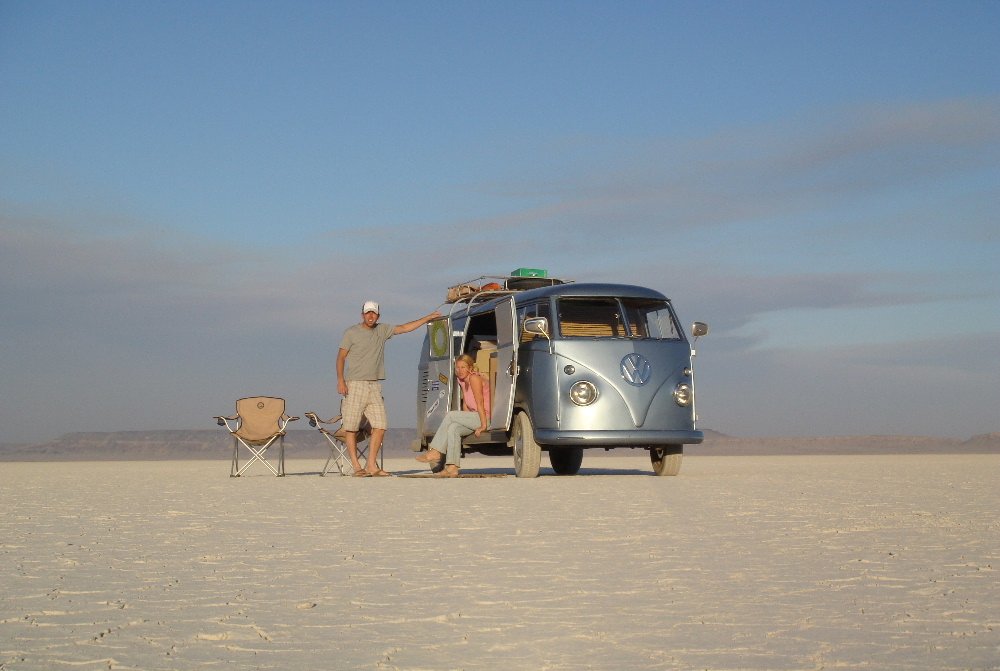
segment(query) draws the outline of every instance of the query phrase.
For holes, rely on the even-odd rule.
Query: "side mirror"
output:
[[[693,337],[698,337],[706,335],[709,333],[709,328],[708,324],[701,322],[696,321],[692,325],[691,332]]]
[[[529,333],[543,336],[548,339],[550,339],[547,317],[533,317],[525,320],[522,327],[523,331]]]

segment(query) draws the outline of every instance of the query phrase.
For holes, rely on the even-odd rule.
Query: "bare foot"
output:
[[[455,478],[459,477],[460,470],[456,465],[450,464],[445,467],[445,469],[434,475],[434,477],[445,478]]]

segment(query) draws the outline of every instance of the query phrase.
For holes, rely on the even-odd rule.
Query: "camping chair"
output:
[[[313,412],[305,412],[304,416],[308,419],[311,426],[316,427],[329,443],[331,453],[319,475],[324,476],[332,470],[331,461],[342,476],[353,475],[353,468],[348,454],[345,440],[347,432],[342,427],[342,414],[326,420],[322,420]],[[367,441],[370,436],[372,428],[366,417],[363,416],[357,435],[356,441],[359,461],[364,461],[367,457],[368,447]],[[380,451],[378,460],[381,469],[383,455]]]
[[[263,464],[276,476],[284,476],[284,452],[283,441],[287,424],[300,418],[285,415],[285,399],[265,396],[239,399],[236,403],[236,415],[231,417],[215,416],[218,426],[225,426],[233,438],[233,454],[231,470],[231,477],[239,477],[251,466],[258,461]],[[266,458],[266,452],[276,441],[278,445],[279,453],[276,469]],[[239,464],[239,450],[240,444],[252,453],[252,457],[241,468]]]

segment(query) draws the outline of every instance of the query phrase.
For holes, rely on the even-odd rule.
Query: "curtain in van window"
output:
[[[580,298],[574,297],[558,299],[559,333],[564,338],[583,337],[612,337],[644,339],[680,339],[680,331],[667,302],[655,299]]]
[[[558,303],[560,334],[564,337],[625,337],[627,333],[619,304],[616,299],[598,298],[574,298],[561,298]]]

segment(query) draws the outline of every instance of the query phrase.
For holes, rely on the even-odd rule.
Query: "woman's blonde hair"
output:
[[[456,363],[460,361],[464,362],[468,365],[471,370],[476,371],[476,366],[475,359],[469,354],[465,353],[460,355],[456,359]]]

